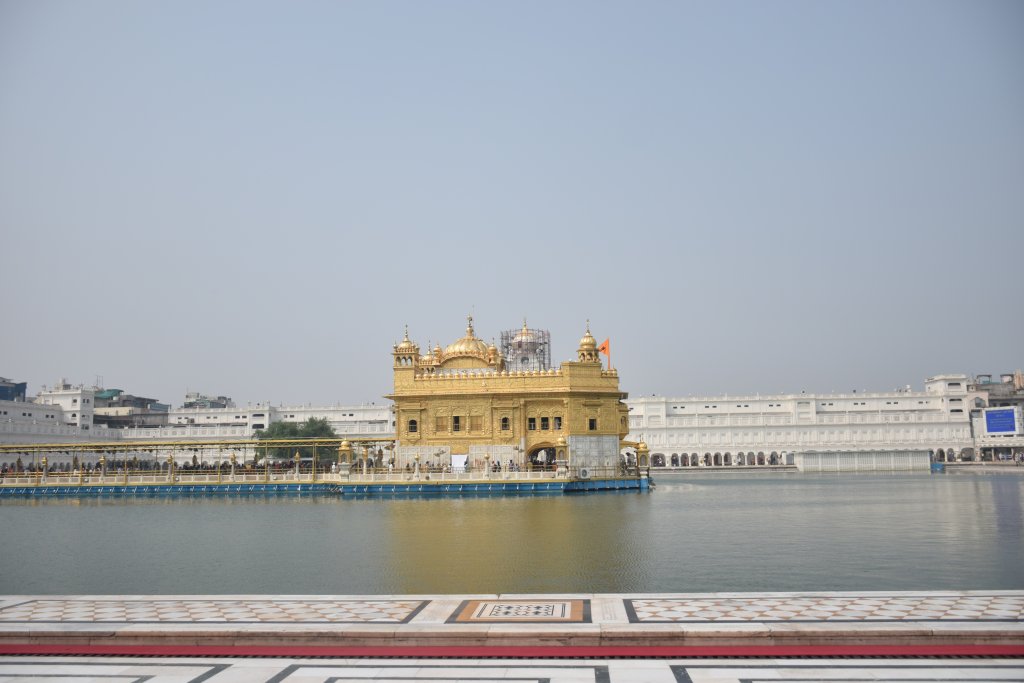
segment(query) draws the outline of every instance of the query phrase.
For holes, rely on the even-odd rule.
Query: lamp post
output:
[[[41,460],[42,468],[40,479],[40,483],[45,483],[47,478],[47,474],[48,460],[46,456],[43,456]]]
[[[298,482],[300,475],[300,465],[301,457],[298,449],[293,457],[295,465],[295,478]]]
[[[174,462],[173,453],[169,453],[167,457],[168,468],[167,479],[168,483],[173,483],[174,479]]]
[[[231,477],[231,482],[235,481],[236,459],[236,455],[233,451],[230,456],[231,470],[230,478]]]

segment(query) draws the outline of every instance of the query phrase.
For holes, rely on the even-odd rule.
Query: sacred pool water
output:
[[[165,593],[380,594],[536,592],[649,592],[1018,589],[1024,587],[1024,475],[965,472],[942,474],[807,475],[765,473],[655,474],[655,492],[506,497],[352,499],[329,496],[243,496],[199,498],[0,500],[0,594],[156,594]]]

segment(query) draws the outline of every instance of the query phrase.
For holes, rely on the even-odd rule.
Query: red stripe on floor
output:
[[[979,645],[965,644],[909,645],[859,645],[755,646],[701,646],[679,647],[666,646],[546,647],[429,646],[417,647],[246,646],[117,645],[37,644],[2,643],[0,647],[0,655],[80,655],[190,657],[247,657],[426,658],[462,659],[497,658],[509,659],[624,658],[648,658],[655,659],[704,657],[721,658],[744,657],[957,657],[961,656],[1024,657],[1024,645]]]

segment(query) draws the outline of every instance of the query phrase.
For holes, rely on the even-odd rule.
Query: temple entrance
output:
[[[555,468],[556,452],[554,444],[536,447],[528,453],[528,464],[531,469],[540,470],[550,470]]]

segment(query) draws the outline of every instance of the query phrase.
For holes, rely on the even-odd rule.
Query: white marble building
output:
[[[252,438],[256,431],[264,429],[276,422],[303,422],[312,417],[326,419],[337,435],[352,439],[393,438],[391,409],[389,405],[337,405],[324,407],[306,406],[274,406],[267,404],[256,404],[245,407],[219,408],[177,408],[168,412],[168,425],[164,427],[129,428],[124,430],[123,439],[175,440],[188,439],[206,440]]]
[[[974,458],[970,413],[980,395],[969,390],[967,375],[938,375],[926,380],[924,392],[908,389],[878,393],[820,394],[795,394],[695,397],[637,397],[626,401],[630,408],[630,439],[647,441],[654,466],[762,466],[794,464],[794,453],[806,451],[855,451],[928,450],[940,461],[956,461]]]
[[[923,391],[906,389],[887,392],[832,394],[788,394],[694,397],[637,397],[626,400],[630,410],[630,441],[646,440],[655,467],[730,466],[766,466],[795,463],[795,453],[927,451],[938,461],[952,462],[1024,451],[1024,424],[1015,435],[987,435],[981,415],[986,406],[986,384],[975,384],[964,374],[929,377]],[[302,422],[311,417],[326,418],[337,434],[351,440],[388,439],[395,437],[391,404],[275,406],[264,404],[225,408],[179,408],[169,411],[167,426],[108,429],[90,424],[96,387],[72,386],[63,381],[40,392],[35,402],[0,401],[0,443],[60,443],[78,441],[170,441],[247,439],[276,421]]]
[[[52,406],[61,408],[60,414],[64,424],[77,426],[84,431],[90,430],[93,425],[93,418],[95,406],[95,395],[99,388],[82,385],[72,385],[62,378],[52,387],[43,387],[36,397],[35,402],[47,406]]]

